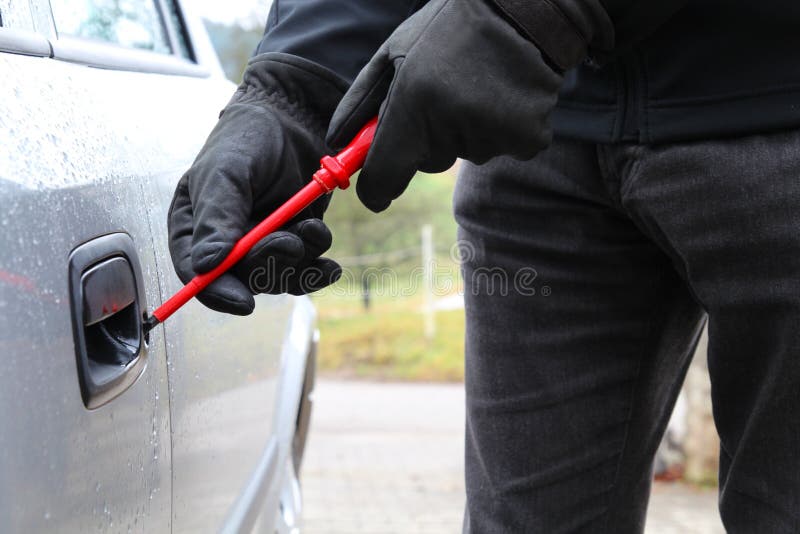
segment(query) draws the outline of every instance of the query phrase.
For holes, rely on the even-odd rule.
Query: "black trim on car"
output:
[[[148,354],[146,341],[140,332],[141,324],[140,314],[147,309],[146,298],[140,264],[134,243],[129,234],[120,231],[93,238],[71,250],[68,262],[69,267],[68,274],[76,363],[82,398],[87,409],[93,410],[109,402],[123,393],[137,381],[146,368]],[[122,259],[122,277],[109,279],[130,281],[132,304],[125,303],[121,310],[107,311],[103,306],[104,315],[91,315],[87,312],[92,308],[87,277],[94,268],[103,265],[110,267],[108,260]],[[113,316],[124,322],[114,326],[125,326],[127,322],[134,327],[135,335],[122,334],[122,328],[109,330],[106,326],[97,327]],[[118,284],[109,286],[104,279],[93,287],[96,297],[110,293]],[[113,343],[97,343],[97,339],[104,340],[114,339]]]
[[[178,2],[174,0],[156,0],[156,5],[160,12],[164,26],[166,30],[170,45],[174,54],[178,57],[184,57],[181,48],[181,41],[185,42],[186,50],[188,56],[187,60],[197,63],[197,59],[191,39],[186,29],[187,26],[183,15],[182,8]]]
[[[318,345],[319,343],[319,330],[315,330],[309,344],[309,348],[307,356],[304,377],[292,445],[293,467],[298,478],[308,438],[313,401],[312,396],[315,384]]]

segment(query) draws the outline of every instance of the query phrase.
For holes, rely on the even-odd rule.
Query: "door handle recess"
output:
[[[113,233],[96,238],[74,249],[69,258],[69,275],[72,321],[79,381],[83,402],[87,408],[94,409],[112,400],[133,384],[143,372],[146,364],[146,340],[143,335],[142,322],[146,305],[140,266],[132,239],[126,233]]]

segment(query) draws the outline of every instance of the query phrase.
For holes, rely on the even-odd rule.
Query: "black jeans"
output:
[[[501,158],[481,167],[464,165],[454,199],[462,241],[467,323],[466,370],[467,408],[466,451],[467,506],[465,532],[545,533],[578,532],[623,534],[643,531],[653,460],[707,313],[709,328],[709,360],[715,421],[721,440],[719,505],[725,528],[732,533],[800,533],[800,131],[796,131],[734,139],[659,146],[622,145],[602,146],[559,139],[545,152],[527,163]]]

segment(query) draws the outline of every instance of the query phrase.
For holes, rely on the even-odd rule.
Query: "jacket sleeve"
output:
[[[274,0],[268,18],[264,36],[255,53],[282,52],[301,57],[328,68],[351,83],[361,69],[395,28],[424,4],[427,0]]]
[[[536,44],[552,63],[564,72],[588,57],[601,62],[623,51],[648,35],[686,4],[689,0],[660,0],[656,1],[636,0],[490,0],[520,32]]]

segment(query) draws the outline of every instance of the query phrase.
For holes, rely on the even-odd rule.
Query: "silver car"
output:
[[[255,314],[243,319],[214,313],[193,301],[145,337],[141,317],[180,288],[167,249],[166,214],[176,181],[193,160],[234,88],[224,77],[202,26],[172,0],[0,0],[0,339],[0,532],[291,532],[299,529],[300,497],[297,474],[307,428],[315,342],[315,311],[307,298],[259,296]]]

